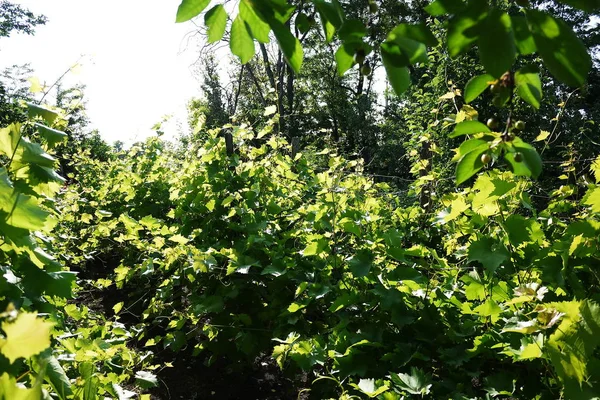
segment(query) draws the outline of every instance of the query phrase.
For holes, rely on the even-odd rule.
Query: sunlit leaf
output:
[[[533,65],[529,65],[518,70],[515,74],[515,82],[519,96],[525,101],[533,106],[534,108],[539,109],[540,107],[542,96],[542,86],[537,67]]]
[[[176,23],[179,23],[187,21],[195,17],[203,11],[209,4],[211,0],[182,0],[178,8],[176,18]]]
[[[488,74],[482,74],[474,77],[470,79],[465,88],[464,94],[465,102],[468,103],[472,102],[474,100],[487,89],[490,83],[494,81],[494,77]]]
[[[219,4],[211,9],[205,14],[204,19],[205,23],[208,27],[207,39],[208,43],[214,43],[222,39],[226,28],[227,20],[227,14],[223,6],[224,5]]]
[[[463,121],[465,122],[458,123],[453,131],[449,136],[449,137],[453,138],[458,137],[463,135],[467,135],[481,133],[491,132],[489,128],[484,124],[478,121]]]
[[[255,55],[255,47],[254,42],[244,22],[239,15],[233,21],[231,29],[230,46],[232,53],[240,58],[240,62],[243,64],[247,63]]]
[[[263,21],[259,15],[255,11],[252,6],[252,3],[248,0],[242,0],[239,4],[239,15],[246,24],[248,30],[255,39],[261,43],[268,43],[270,40],[269,35],[271,28],[267,22]]]
[[[54,325],[37,317],[37,313],[29,313],[23,312],[19,314],[14,322],[3,322],[1,326],[7,338],[0,340],[0,351],[11,363],[20,358],[28,359],[30,357],[38,354],[50,346],[50,329]]]

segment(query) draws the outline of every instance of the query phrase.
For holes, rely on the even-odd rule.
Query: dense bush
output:
[[[391,188],[362,175],[360,162],[348,162],[329,152],[291,157],[289,145],[271,132],[271,125],[257,132],[246,126],[232,127],[236,153],[229,155],[220,129],[211,131],[207,140],[177,152],[155,138],[124,154],[108,165],[81,159],[81,180],[67,189],[59,206],[64,210],[59,233],[71,239],[60,244],[72,268],[82,265],[103,275],[98,286],[115,286],[128,295],[115,306],[116,312],[133,323],[139,341],[150,349],[158,346],[176,351],[191,345],[196,353],[251,360],[261,352],[270,352],[282,368],[301,369],[340,383],[338,395],[360,394],[390,399],[412,394],[429,395],[433,398],[479,398],[501,394],[518,398],[555,398],[563,386],[569,399],[595,392],[596,350],[599,330],[598,283],[593,267],[599,257],[598,187],[558,187],[544,210],[534,208],[529,197],[530,181],[508,172],[490,170],[480,174],[473,186],[444,196],[434,213],[426,213],[419,207],[400,207]]]

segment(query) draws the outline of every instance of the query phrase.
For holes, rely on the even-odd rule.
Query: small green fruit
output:
[[[485,165],[489,164],[492,160],[492,158],[490,154],[489,153],[485,153],[481,155],[481,162]]]
[[[494,118],[489,118],[487,121],[487,125],[489,129],[496,130],[499,126],[499,125],[498,121]]]
[[[520,152],[516,152],[514,155],[514,160],[519,163],[523,161],[523,154]]]
[[[354,62],[357,64],[361,65],[364,63],[366,56],[364,49],[357,49],[354,55]]]
[[[362,67],[361,70],[361,74],[364,76],[368,76],[372,73],[372,69],[369,62],[367,60]]]
[[[514,140],[515,139],[515,135],[511,132],[508,132],[503,138],[505,142],[510,142]]]
[[[519,121],[516,122],[514,126],[515,128],[516,129],[521,131],[521,130],[525,129],[525,124],[524,122],[519,120]]]
[[[375,2],[371,1],[370,3],[369,1],[369,12],[373,14],[378,12],[379,11],[379,7]]]
[[[491,85],[490,86],[490,91],[495,94],[497,94],[501,92],[502,90],[502,86],[499,84],[493,84]]]
[[[501,108],[504,107],[505,101],[500,95],[498,95],[493,98],[492,103],[495,107]]]

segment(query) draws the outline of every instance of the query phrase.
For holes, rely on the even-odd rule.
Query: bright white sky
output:
[[[193,76],[191,66],[198,56],[196,38],[187,43],[186,36],[194,28],[190,23],[174,24],[175,16],[179,0],[13,0],[34,12],[46,15],[49,21],[46,26],[38,27],[35,36],[15,35],[0,40],[0,69],[15,64],[29,63],[42,83],[51,84],[83,55],[82,64],[79,74],[69,74],[65,82],[65,87],[80,82],[88,86],[85,92],[88,108],[88,113],[93,125],[109,143],[119,140],[129,143],[152,135],[151,127],[165,115],[174,114],[174,119],[166,127],[168,136],[175,135],[178,123],[185,124],[185,104],[188,99],[199,94],[199,83]]]

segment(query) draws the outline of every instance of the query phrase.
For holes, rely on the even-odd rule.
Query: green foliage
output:
[[[541,12],[527,2],[522,9],[504,2],[437,0],[424,9],[433,18],[414,14],[403,23],[377,24],[388,16],[377,12],[377,2],[361,6],[316,0],[294,5],[282,0],[240,1],[227,36],[231,50],[241,61],[238,95],[246,72],[264,102],[252,124],[229,125],[214,61],[207,61],[204,99],[189,104],[195,132],[176,147],[155,138],[101,158],[70,149],[70,184],[54,171],[57,162],[47,151],[68,151],[63,139],[83,133],[87,122],[83,108],[64,111],[30,101],[22,121],[0,128],[0,197],[1,273],[0,398],[42,398],[47,392],[60,399],[127,398],[136,395],[123,387],[144,391],[160,384],[150,360],[153,352],[190,350],[209,364],[219,357],[248,363],[268,353],[282,370],[304,373],[314,381],[309,389],[314,398],[427,398],[594,398],[600,396],[598,347],[600,342],[599,282],[595,267],[600,260],[600,213],[597,153],[589,171],[596,178],[582,177],[571,145],[559,165],[565,184],[544,187],[528,178],[540,178],[543,162],[523,121],[516,119],[528,104],[542,111],[565,87],[541,95],[548,79],[535,56],[559,80],[573,87],[584,84],[592,61],[583,43],[550,5]],[[399,106],[406,154],[415,177],[405,192],[367,176],[363,161],[342,157],[332,150],[296,152],[278,131],[286,123],[291,132],[301,132],[295,101],[313,102],[305,120],[342,116],[332,121],[334,142],[340,139],[338,128],[359,131],[375,120],[370,75],[380,57],[393,91],[406,97],[385,99]],[[218,3],[203,14],[211,44],[224,38],[230,11]],[[183,0],[176,15],[178,23],[196,17],[209,7],[209,0]],[[347,134],[350,152],[382,137],[378,132]],[[456,182],[463,187],[444,186],[450,149],[455,143]],[[269,69],[266,46],[273,35],[281,51],[277,69]],[[505,111],[505,121],[478,122],[479,114],[492,114],[486,101]],[[82,97],[78,88],[57,93],[59,107]],[[102,307],[77,298],[84,288],[102,294]],[[477,56],[483,68],[451,68]],[[549,130],[533,136],[547,145],[558,138]],[[573,0],[564,3],[587,10],[597,10],[597,4]],[[352,99],[337,90],[349,81],[357,85]],[[465,102],[484,101],[478,109],[461,104],[463,83]],[[273,90],[260,92],[262,71]],[[329,90],[322,100],[310,93],[324,86]],[[264,65],[253,62],[258,40]],[[283,93],[297,81],[304,91]],[[320,19],[322,31],[313,29],[314,16]],[[307,132],[323,142],[319,128]],[[94,279],[82,281],[72,270]],[[313,80],[302,76],[309,69]],[[233,151],[225,142],[232,137]]]
[[[554,76],[563,82],[574,87],[582,85],[585,82],[587,74],[591,67],[591,58],[585,47],[567,24],[542,11],[532,10],[528,10],[527,15],[529,26],[537,48],[546,66]]]
[[[7,399],[26,399],[42,398],[42,394],[51,391],[61,399],[81,398],[73,395],[90,379],[80,379],[74,384],[70,380],[78,376],[77,365],[82,362],[99,363],[110,361],[112,365],[122,370],[118,375],[104,367],[93,367],[93,374],[104,380],[96,386],[93,396],[115,392],[113,386],[129,379],[133,371],[119,365],[140,363],[138,355],[127,348],[125,338],[131,337],[130,333],[109,323],[103,324],[93,323],[93,328],[85,329],[84,324],[89,323],[89,312],[77,314],[77,327],[67,320],[77,309],[76,304],[66,304],[72,298],[76,283],[76,274],[65,269],[52,254],[54,249],[50,236],[59,214],[54,197],[66,180],[55,172],[56,160],[46,152],[55,147],[66,138],[66,134],[56,128],[63,123],[61,110],[33,104],[28,106],[29,121],[0,128],[0,223],[1,249],[0,260],[3,279],[0,283],[0,305],[4,311],[0,316],[2,334],[0,338],[0,397]],[[30,136],[41,140],[40,144],[30,141]]]
[[[582,200],[555,195],[546,209],[527,211],[531,182],[513,172],[491,171],[478,175],[474,185],[440,199],[433,218],[417,206],[402,207],[386,186],[360,175],[361,165],[326,152],[309,156],[327,163],[327,168],[315,168],[306,153],[290,158],[288,144],[272,132],[274,122],[256,131],[246,126],[231,126],[236,153],[229,155],[219,129],[206,132],[204,141],[192,141],[183,155],[154,138],[105,165],[82,157],[78,166],[86,171],[85,178],[65,192],[60,204],[64,211],[59,232],[72,238],[60,248],[73,265],[84,263],[89,253],[98,259],[111,259],[112,268],[96,284],[125,291],[131,300],[115,300],[115,310],[128,309],[143,320],[135,329],[138,340],[149,348],[165,348],[176,352],[187,346],[195,352],[251,361],[260,352],[270,352],[281,368],[313,372],[317,382],[332,382],[342,398],[353,394],[375,398],[398,398],[411,395],[478,398],[487,393],[503,393],[520,399],[564,391],[566,398],[578,398],[580,392],[599,393],[588,364],[596,362],[595,330],[600,320],[596,311],[597,295],[579,283],[590,278],[598,252],[599,214],[586,202],[594,196],[595,186],[582,190]],[[495,136],[482,124],[463,124],[455,128],[465,134]],[[567,203],[573,208],[570,214],[555,214],[556,206]],[[527,145],[515,138],[508,146],[526,153]],[[141,386],[154,381],[137,374]],[[473,138],[488,149],[490,141]],[[485,384],[472,386],[473,378]],[[320,398],[317,384],[311,389]]]
[[[36,15],[30,11],[17,4],[12,3],[6,0],[2,0],[0,3],[0,37],[8,37],[14,32],[21,32],[30,35],[34,33],[36,25],[44,25],[47,21],[46,17],[40,15]]]
[[[226,28],[227,16],[225,9],[222,5],[218,5],[209,10],[205,15],[205,23],[208,27],[208,42],[213,43],[219,41],[223,36]]]
[[[447,44],[450,56],[455,57],[466,52],[474,45],[478,46],[481,63],[494,78],[499,78],[513,66],[518,52],[525,56],[538,50],[550,72],[563,82],[572,86],[582,86],[591,67],[591,59],[585,47],[567,24],[545,12],[527,8],[524,15],[511,15],[499,8],[492,8],[485,2],[471,2],[435,1],[424,9],[433,16],[440,17],[449,13]],[[286,59],[293,70],[298,73],[302,64],[303,50],[299,39],[291,31],[291,17],[296,11],[294,6],[282,0],[266,0],[250,2],[244,0],[239,3],[239,12],[231,27],[230,43],[232,52],[239,57],[242,64],[248,63],[254,55],[254,38],[263,44],[269,41],[269,31],[273,32]],[[374,48],[379,49],[390,83],[398,95],[408,89],[408,72],[405,68],[427,62],[427,47],[435,47],[439,43],[425,24],[412,25],[403,23],[391,30],[385,40],[375,44]],[[366,25],[362,20],[347,17],[346,12],[339,2],[314,1],[309,2],[319,16],[322,24],[325,42],[330,43],[337,38],[340,45],[337,52],[338,71],[342,74],[349,69],[351,50],[366,44]],[[222,36],[226,18],[225,12],[217,6],[206,14],[205,21],[209,27],[209,41],[213,42]],[[202,12],[209,3],[204,0],[184,0],[179,7],[177,14],[177,22],[189,20]],[[299,30],[305,35],[310,28],[302,8],[295,21]],[[571,5],[587,10],[595,8],[579,2],[572,2]],[[531,102],[533,97],[525,95],[524,100]]]

